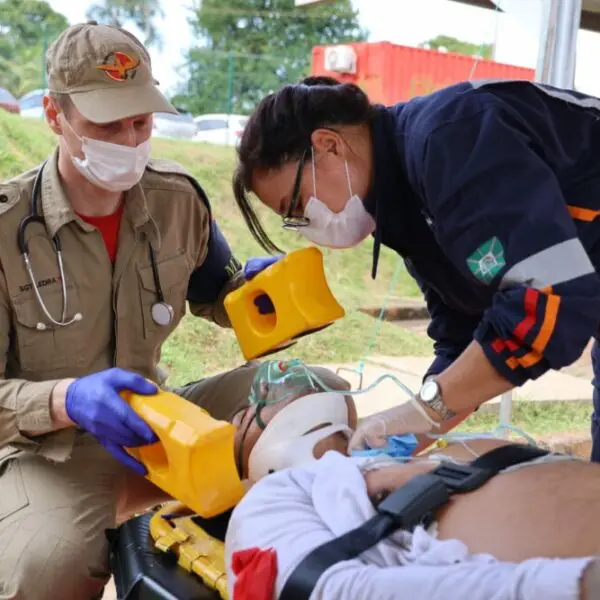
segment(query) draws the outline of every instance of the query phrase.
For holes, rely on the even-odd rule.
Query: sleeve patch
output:
[[[467,259],[467,265],[472,274],[479,280],[488,284],[499,274],[506,265],[506,261],[504,255],[504,248],[498,237],[492,237],[476,249]]]

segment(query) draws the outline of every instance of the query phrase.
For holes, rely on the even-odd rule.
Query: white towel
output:
[[[337,564],[324,572],[311,596],[311,600],[513,600],[579,600],[579,577],[591,558],[573,559],[533,559],[518,564],[497,561],[492,555],[471,555],[463,543],[457,540],[437,540],[419,526],[413,534],[399,531],[362,554],[361,558]],[[254,486],[233,512],[226,538],[226,557],[230,590],[233,599],[233,584],[235,579],[230,567],[232,553],[252,547],[273,548],[277,554],[278,575],[276,585],[276,598],[294,569],[311,550],[361,525],[376,513],[367,495],[363,476],[358,467],[358,459],[345,457],[335,452],[328,452],[324,457],[305,467],[284,470],[267,477]]]

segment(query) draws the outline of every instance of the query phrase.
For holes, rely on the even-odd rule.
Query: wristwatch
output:
[[[455,416],[455,413],[446,407],[442,395],[440,386],[435,377],[429,377],[423,383],[419,392],[418,397],[419,401],[437,414],[445,421]]]

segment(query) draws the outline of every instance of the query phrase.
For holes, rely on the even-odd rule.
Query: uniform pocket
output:
[[[13,298],[15,340],[14,341],[18,355],[18,361],[23,371],[38,372],[77,366],[84,360],[84,341],[81,334],[81,322],[77,321],[66,326],[56,326],[46,316],[34,292],[29,291]],[[48,311],[55,320],[62,320],[62,291],[60,287],[49,290],[38,290]],[[71,319],[75,313],[81,312],[80,301],[76,288],[69,286],[67,290],[67,320]]]
[[[0,494],[0,523],[6,518],[29,505],[29,499],[24,484],[20,465],[17,459],[17,455],[22,451],[16,449],[5,448],[9,451],[4,456],[0,450],[0,488],[2,491]]]
[[[152,317],[152,307],[158,300],[157,288],[151,263],[137,268],[140,287],[140,306],[142,313],[144,336],[147,339],[156,337],[157,333],[164,332],[160,337],[166,339],[169,332],[173,330],[185,313],[187,291],[191,269],[183,250],[176,254],[158,261],[156,265],[165,302],[173,308],[174,314],[173,322],[165,327],[155,323]]]

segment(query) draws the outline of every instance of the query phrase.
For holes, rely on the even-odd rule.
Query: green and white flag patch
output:
[[[472,254],[467,259],[467,264],[472,274],[478,279],[486,284],[490,283],[499,272],[503,269],[506,264],[504,257],[504,249],[500,241],[497,237],[493,237],[485,242]]]

